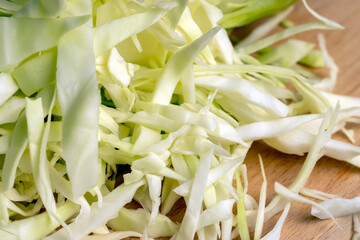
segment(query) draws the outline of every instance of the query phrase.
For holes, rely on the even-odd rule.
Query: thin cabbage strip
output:
[[[182,16],[185,9],[188,4],[188,0],[176,0],[173,2],[177,3],[177,6],[170,10],[168,14],[167,13],[167,18],[168,18],[170,22],[170,25],[174,30],[178,24],[179,21],[181,17]]]
[[[250,240],[249,230],[248,226],[248,222],[246,214],[245,201],[246,192],[244,192],[240,178],[240,172],[238,169],[235,174],[236,185],[237,195],[238,193],[237,208],[237,214],[236,218],[237,222],[237,227],[238,233],[242,239],[246,240]]]
[[[49,170],[48,172],[47,163],[46,148],[50,126],[49,121],[46,127],[43,119],[45,114],[42,105],[42,99],[40,98],[33,100],[26,98],[26,111],[28,130],[28,134],[30,155],[32,170],[34,181],[41,199],[51,218],[55,219],[64,226],[65,226],[64,222],[57,216],[56,209],[56,203],[54,198],[50,181]],[[52,107],[55,101],[55,93],[54,95],[48,116],[48,122],[51,118]]]
[[[226,77],[214,76],[210,76],[206,77],[199,77],[195,79],[195,84],[212,90],[217,89],[225,94],[230,93],[229,96],[231,98],[243,98],[247,101],[261,107],[266,110],[272,114],[283,117],[287,116],[289,111],[287,106],[283,103],[269,94],[258,89],[250,82],[246,80],[242,79],[235,79]]]
[[[287,203],[281,215],[273,229],[269,232],[263,237],[262,236],[261,240],[280,240],[281,231],[284,223],[285,223],[286,218],[290,209],[291,203],[289,203],[291,202]]]
[[[239,126],[236,130],[240,136],[244,141],[253,140],[257,140],[275,137],[283,134],[288,131],[296,128],[305,123],[321,117],[321,114],[310,114],[308,115],[296,116],[292,117],[282,118],[268,121],[256,122]]]
[[[95,56],[98,56],[114,47],[125,39],[146,29],[160,19],[166,12],[165,10],[157,8],[153,8],[143,13],[139,13],[125,17],[117,19],[94,28],[94,48]],[[127,26],[133,26],[130,28]]]
[[[310,22],[304,24],[295,26],[274,34],[270,36],[259,40],[255,42],[245,46],[236,46],[235,49],[238,54],[250,54],[258,51],[279,41],[291,36],[305,31],[316,30],[323,30],[338,29],[334,27],[322,22]]]
[[[93,33],[90,19],[86,24],[73,30],[61,40],[58,46],[56,82],[59,101],[63,117],[62,136],[62,146],[67,168],[68,174],[72,184],[74,198],[80,197],[87,191],[97,185],[98,163],[98,124],[100,99],[98,91],[98,84],[95,69],[95,60],[93,52]],[[81,4],[83,11],[91,13],[91,3],[88,1]],[[81,48],[77,47],[80,43]]]
[[[259,0],[249,1],[234,2],[233,4],[240,4],[236,9],[236,5],[234,11],[227,12],[224,16],[218,23],[225,28],[230,28],[239,27],[250,23],[256,20],[273,14],[286,8],[291,5],[296,1],[292,0],[284,0],[280,1],[274,0],[263,1]],[[227,7],[231,6],[231,1],[229,4],[226,0],[224,3]]]
[[[259,159],[261,170],[263,181],[262,185],[261,186],[259,201],[259,205],[257,211],[258,211],[256,220],[256,224],[254,234],[254,240],[259,240],[261,237],[262,232],[264,224],[265,212],[266,191],[267,189],[267,181],[264,168],[263,162],[261,156],[262,155],[259,155]]]
[[[289,79],[299,93],[301,94],[306,105],[312,113],[321,113],[325,112],[329,108],[329,104],[326,98],[311,85],[307,82],[306,78],[295,72],[289,69],[267,65],[226,65],[208,66],[204,66],[194,65],[194,72],[195,76],[207,76],[215,74],[235,73],[239,73],[243,74],[246,73],[255,72],[272,75],[278,77]]]
[[[4,191],[6,191],[12,188],[16,177],[16,172],[20,159],[24,152],[28,144],[28,136],[27,121],[25,111],[20,116],[17,122],[13,133],[11,139],[10,145],[5,157],[2,174],[2,180]]]
[[[201,208],[202,203],[206,185],[206,181],[210,168],[211,159],[213,158],[213,151],[215,151],[211,148],[200,158],[200,162],[196,172],[189,197],[187,206],[185,214],[179,230],[175,235],[175,239],[193,239],[196,231],[198,220],[200,216]]]
[[[330,26],[334,27],[338,29],[342,29],[345,28],[338,23],[327,18],[322,16],[315,11],[308,5],[306,0],[302,0],[302,2],[308,11],[316,18]]]
[[[175,88],[178,83],[182,74],[193,62],[202,49],[205,48],[210,41],[220,29],[220,27],[215,27],[202,36],[198,39],[182,49],[170,58],[170,59],[164,68],[163,72],[160,78],[156,83],[155,88],[153,92],[152,102],[165,105],[169,104],[170,101]]]
[[[259,40],[264,37],[272,30],[284,19],[293,11],[295,7],[294,6],[290,6],[290,7],[274,16],[264,23],[257,27],[247,36],[239,42],[236,46],[238,48],[243,47],[252,43]]]
[[[318,204],[329,211],[335,218],[358,213],[360,210],[360,197],[356,197],[351,199],[335,198],[326,200]],[[329,216],[315,206],[311,208],[311,214],[316,217],[320,219],[327,219],[330,217]]]

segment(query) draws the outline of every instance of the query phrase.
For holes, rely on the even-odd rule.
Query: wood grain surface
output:
[[[308,0],[309,5],[319,13],[343,25],[346,30],[328,31],[312,31],[296,35],[295,39],[301,39],[311,42],[317,43],[317,33],[321,32],[325,35],[328,51],[340,68],[338,83],[335,88],[335,93],[360,97],[360,0]],[[274,186],[275,180],[286,186],[291,183],[302,166],[305,156],[287,155],[273,149],[260,141],[253,144],[245,160],[248,171],[249,187],[248,193],[258,201],[262,181],[258,157],[258,153],[262,156],[264,163],[268,184],[267,195],[267,204],[275,195]],[[311,206],[294,202],[284,225],[281,237],[282,240],[311,240],[315,239],[342,240],[351,239],[353,226],[351,216],[343,217],[337,219],[340,224],[346,228],[345,232],[330,220],[320,220],[310,215]],[[360,169],[349,164],[325,157],[318,162],[306,186],[307,188],[319,190],[346,198],[352,198],[360,195]],[[296,4],[296,8],[288,18],[298,24],[315,21],[314,17],[309,14],[300,1]],[[179,202],[170,214],[172,219],[180,221],[185,210],[184,202]],[[281,213],[272,218],[266,223],[263,232],[263,236],[273,228]],[[354,126],[348,126],[356,132],[356,145],[360,145],[360,127]],[[345,137],[341,134],[337,134],[334,138],[346,141]]]
[[[360,97],[360,0],[308,0],[309,4],[314,10],[344,26],[346,30],[334,31],[312,31],[297,35],[295,38],[317,43],[316,33],[320,32],[325,35],[328,51],[340,68],[338,83],[335,88],[335,93]],[[257,155],[260,153],[264,160],[264,164],[268,182],[268,200],[275,196],[274,187],[275,180],[286,186],[290,184],[300,169],[305,157],[283,154],[270,148],[261,142],[255,142],[245,161],[248,167],[249,187],[249,194],[253,196],[258,200],[259,192],[262,180],[259,174],[260,168]],[[338,218],[339,222],[346,228],[345,232],[330,220],[320,220],[310,215],[311,206],[300,203],[293,202],[282,232],[281,239],[302,240],[322,239],[339,240],[351,239],[353,226],[351,216]],[[306,186],[307,188],[320,190],[347,198],[352,198],[360,195],[360,170],[349,164],[325,157],[323,157],[316,166]],[[306,10],[299,1],[289,18],[297,24],[315,20]],[[277,214],[265,224],[264,234],[273,228],[280,214]],[[360,145],[360,126],[349,126],[356,131],[356,145]],[[341,134],[337,134],[335,138],[346,141],[345,137]]]

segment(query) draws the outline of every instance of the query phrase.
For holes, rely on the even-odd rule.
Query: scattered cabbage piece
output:
[[[330,211],[326,208],[315,202],[305,198],[291,191],[279,183],[277,181],[275,184],[275,191],[282,196],[289,200],[293,200],[303,202],[309,204],[310,204],[315,207],[320,211],[321,211],[323,215],[322,216],[326,215],[327,217],[332,219],[337,225],[343,229],[343,228],[335,219],[335,218]]]
[[[263,237],[262,236],[261,240],[279,240],[280,238],[282,228],[287,216],[290,209],[291,204],[290,203],[287,203],[279,219],[273,229],[269,232]]]
[[[356,197],[352,199],[335,198],[327,200],[324,201],[320,203],[321,206],[326,209],[335,217],[340,217],[357,213],[360,211],[360,197]],[[316,217],[321,219],[325,219],[329,218],[329,216],[325,214],[315,206],[316,207],[312,207],[311,214]]]

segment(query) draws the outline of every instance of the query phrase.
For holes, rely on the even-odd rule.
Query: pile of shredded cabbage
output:
[[[287,40],[273,48],[274,43],[300,32],[316,29],[342,29],[340,25],[316,13],[302,0],[316,21],[294,26],[290,24],[278,33],[268,36],[269,32],[283,21],[292,10],[293,1],[223,0],[0,0],[0,239],[48,239],[80,239],[93,240],[138,237],[149,239],[168,236],[180,240],[197,238],[202,239],[250,239],[250,233],[257,239],[278,239],[292,200],[313,204],[312,214],[323,219],[353,214],[359,211],[360,198],[344,199],[304,187],[318,159],[325,155],[360,167],[360,147],[330,139],[333,133],[342,130],[351,137],[351,132],[345,129],[345,122],[359,122],[360,99],[329,94],[336,81],[338,68],[326,50],[323,36],[319,37],[320,51],[312,43],[296,40]],[[247,194],[246,167],[243,162],[252,142],[261,139],[272,147],[285,153],[302,155],[308,152],[304,165],[292,184],[286,187],[278,183],[273,186],[267,186],[266,176],[260,159],[263,180],[259,202]],[[234,47],[228,35],[232,28],[242,26],[269,15],[268,19]],[[186,208],[182,221],[178,222],[169,218],[168,214],[180,198],[185,200]],[[265,221],[281,211],[281,216],[273,230],[264,235],[262,229]],[[320,78],[302,66],[330,68],[328,79]],[[266,205],[266,187],[275,188],[277,195]],[[356,236],[360,234],[360,224],[354,214]],[[320,203],[310,200],[308,196],[324,201]]]

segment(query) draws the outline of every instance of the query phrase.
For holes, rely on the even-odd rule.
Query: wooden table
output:
[[[360,97],[360,0],[309,0],[309,5],[319,13],[343,25],[346,30],[334,31],[321,31],[325,36],[329,53],[334,58],[340,69],[338,82],[335,89],[335,93]],[[248,168],[249,188],[249,194],[253,196],[258,200],[260,188],[262,181],[257,155],[260,153],[264,160],[264,164],[268,182],[268,201],[275,196],[274,187],[275,180],[286,186],[290,184],[300,169],[305,157],[283,154],[270,148],[261,142],[256,142],[252,147],[245,161]],[[351,239],[352,231],[352,216],[342,217],[337,220],[347,229],[343,232],[332,220],[318,220],[310,214],[311,207],[301,203],[293,202],[289,214],[283,228],[281,239],[300,240],[321,239],[340,240]],[[320,190],[328,193],[332,193],[347,198],[352,198],[360,195],[360,170],[349,164],[325,157],[323,157],[316,166],[306,186],[307,188]],[[297,24],[315,20],[302,5],[299,1],[289,18]],[[317,31],[311,31],[306,33],[297,35],[295,38],[317,43]],[[279,213],[267,222],[264,229],[264,234],[272,229],[281,213]],[[360,127],[351,126],[356,132],[356,145],[360,145]],[[346,140],[342,134],[338,134],[336,138]]]

